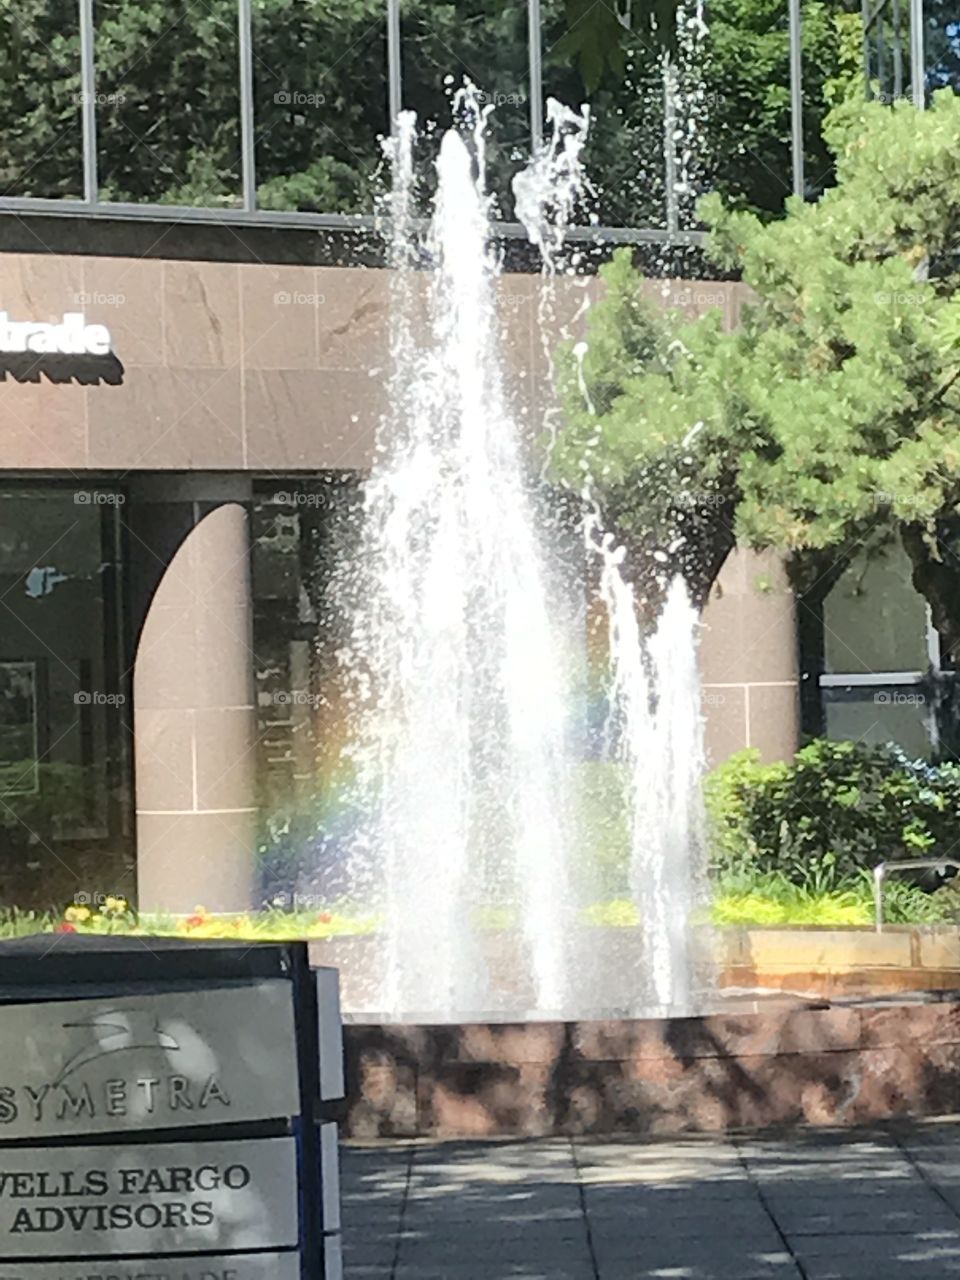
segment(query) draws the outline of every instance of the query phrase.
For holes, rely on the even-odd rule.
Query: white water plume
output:
[[[491,241],[484,179],[482,115],[476,110],[467,136],[450,129],[441,141],[433,216],[423,250],[434,269],[414,273],[410,222],[394,222],[394,262],[401,313],[395,317],[390,414],[382,427],[379,456],[365,490],[364,598],[356,616],[351,661],[369,675],[370,692],[363,718],[359,785],[370,806],[370,818],[353,854],[363,883],[384,886],[384,969],[373,998],[385,1012],[446,1015],[497,1010],[503,996],[491,985],[477,939],[478,918],[491,904],[504,903],[517,912],[532,1001],[539,1010],[559,1012],[567,1003],[564,941],[569,923],[566,706],[564,680],[551,621],[545,576],[521,460],[518,429],[504,394],[494,308],[499,267]],[[408,120],[396,141],[394,211],[407,209],[414,132]]]
[[[623,575],[625,551],[603,527],[586,494],[587,513],[584,528],[587,547],[600,561],[600,589],[607,614],[610,658],[609,741],[611,755],[623,766],[630,841],[630,890],[640,918],[640,948],[634,958],[637,1001],[661,1011],[690,1012],[702,993],[691,944],[695,911],[704,897],[705,855],[701,784],[705,766],[702,728],[701,685],[695,652],[699,620],[680,577],[671,582],[655,632],[644,641],[634,591]]]
[[[656,634],[646,642],[619,548],[601,527],[587,487],[584,531],[590,565],[597,567],[610,630],[610,721],[629,812],[629,880],[641,928],[596,934],[577,920],[571,804],[576,768],[570,739],[572,696],[563,619],[548,562],[546,539],[557,532],[538,519],[519,427],[506,393],[496,304],[501,265],[493,241],[485,179],[485,112],[468,88],[454,98],[463,123],[442,136],[432,217],[424,234],[414,214],[415,120],[404,113],[388,149],[395,178],[389,208],[392,243],[392,372],[374,468],[364,488],[364,522],[350,604],[352,638],[342,657],[352,679],[356,770],[362,817],[350,851],[350,895],[380,914],[377,949],[363,951],[365,1011],[386,1017],[455,1020],[486,1015],[581,1017],[615,1007],[689,1009],[694,987],[689,931],[702,845],[699,810],[702,737],[695,646],[696,618],[681,585],[672,588]],[[586,190],[581,157],[589,116],[550,105],[551,138],[514,183],[517,211],[542,256],[546,284],[556,280],[566,230]],[[582,346],[578,355],[582,389],[589,403]]]

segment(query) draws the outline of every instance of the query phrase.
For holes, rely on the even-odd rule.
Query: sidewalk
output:
[[[343,1150],[343,1213],[347,1280],[497,1280],[501,1277],[553,1280],[787,1280],[929,1280],[960,1276],[960,1119],[849,1133],[804,1131],[778,1137],[702,1137],[646,1142],[589,1139],[507,1142],[349,1146]]]

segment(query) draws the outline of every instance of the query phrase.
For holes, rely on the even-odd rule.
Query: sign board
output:
[[[337,1128],[330,1110],[343,1088],[337,974],[315,979],[304,943],[256,944],[155,939],[147,949],[139,938],[67,938],[54,949],[44,936],[0,943],[0,1280],[341,1280]]]
[[[110,998],[0,1006],[0,1143],[20,1138],[55,1138],[130,1130],[168,1129],[293,1117],[299,1113],[295,1026],[290,982],[269,980],[250,985]]]
[[[295,1248],[299,1240],[297,1155],[294,1138],[237,1141],[19,1148],[0,1151],[0,1257],[165,1256],[188,1253]]]
[[[148,1258],[88,1259],[83,1261],[0,1264],[0,1280],[300,1280],[300,1264],[297,1254],[273,1253],[178,1259],[173,1263]]]
[[[318,968],[315,973],[317,999],[320,1097],[323,1101],[342,1098],[345,1092],[344,1067],[344,1055],[340,998],[339,972],[331,968]]]

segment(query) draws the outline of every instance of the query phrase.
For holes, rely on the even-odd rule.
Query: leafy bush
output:
[[[937,912],[937,920],[953,924],[960,924],[960,875],[956,876],[931,895],[931,901],[935,903]],[[885,889],[885,915],[889,889],[894,886],[889,881]]]
[[[711,823],[713,864],[718,872],[780,873],[794,884],[825,892],[885,860],[951,853],[960,829],[960,767],[951,763],[936,766],[908,759],[898,748],[820,739],[801,749],[792,762],[762,765],[755,749],[738,753],[710,775],[705,788]]]

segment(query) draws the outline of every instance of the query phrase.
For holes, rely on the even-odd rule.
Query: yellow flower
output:
[[[65,918],[68,922],[75,923],[83,923],[89,920],[92,914],[89,908],[85,906],[75,906],[68,908],[65,912]]]

